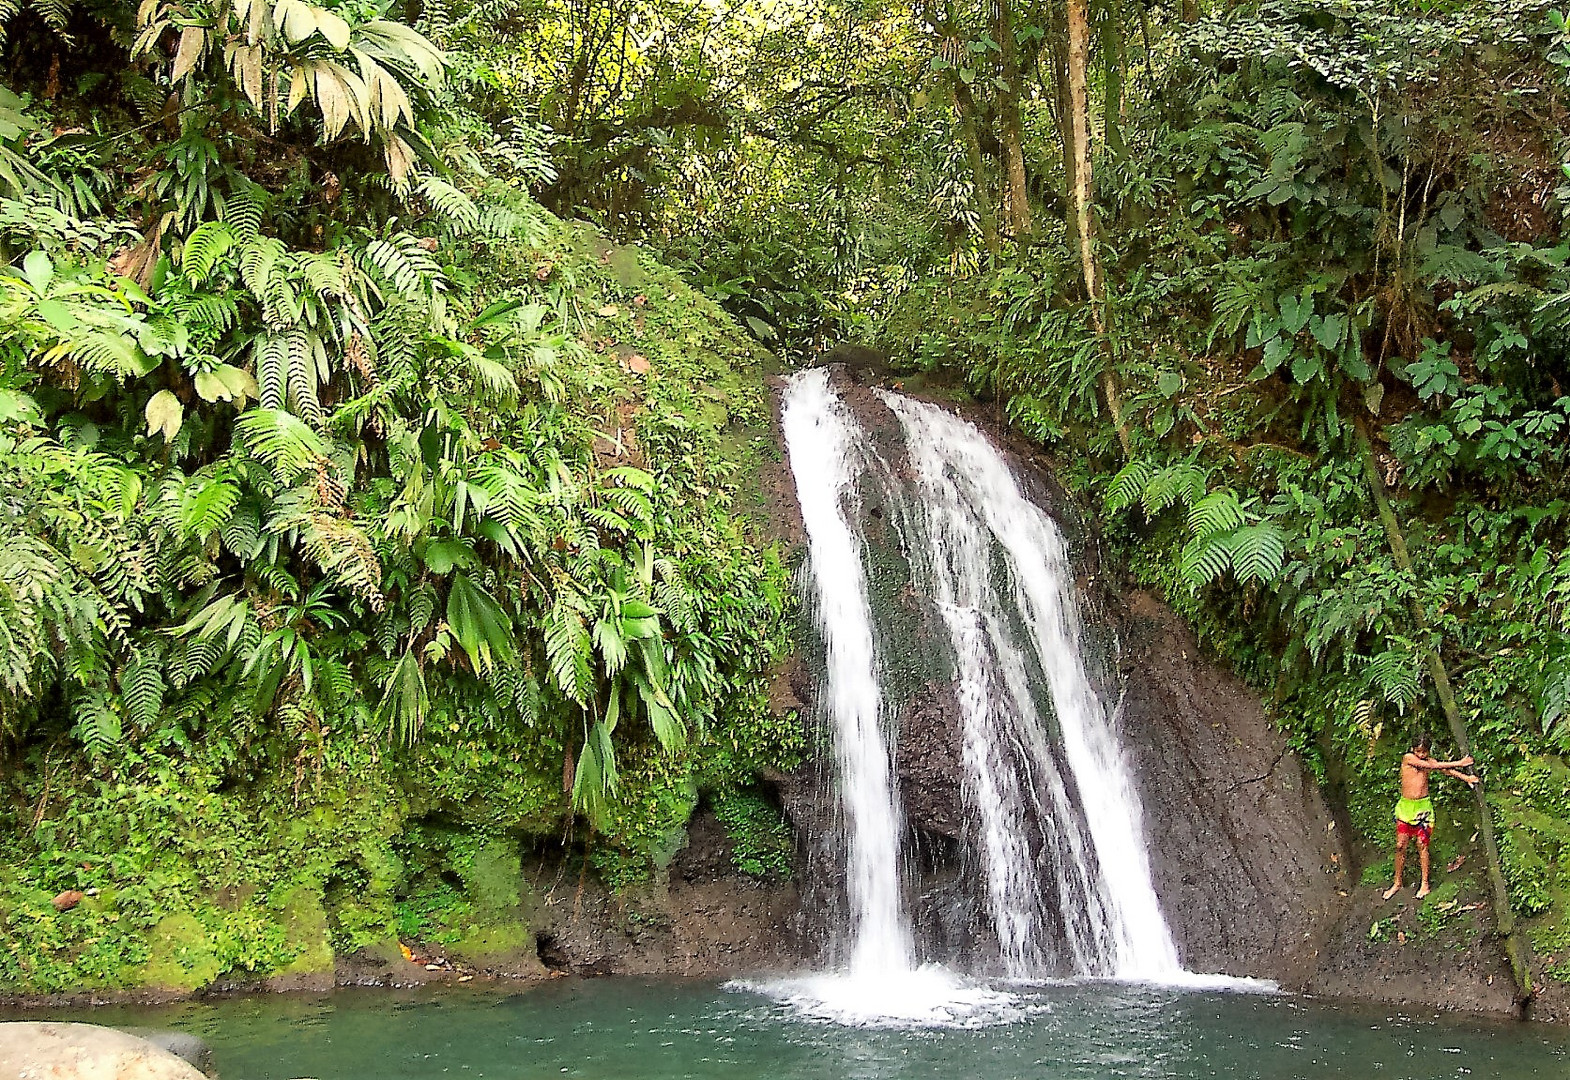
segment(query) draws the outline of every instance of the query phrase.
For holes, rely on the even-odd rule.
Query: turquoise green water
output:
[[[1570,1032],[1548,1026],[1427,1018],[1385,1009],[1323,1005],[1287,997],[1164,991],[1105,985],[1048,987],[1031,993],[1026,1015],[1012,1023],[975,1029],[876,1030],[812,1022],[765,998],[701,981],[559,980],[522,993],[344,991],[318,998],[283,996],[236,998],[157,1009],[105,1008],[51,1018],[176,1027],[202,1035],[214,1046],[223,1080],[389,1080],[393,1078],[491,1078],[495,1080],[752,1080],[918,1080],[1048,1080],[1052,1078],[1377,1078],[1381,1080],[1452,1077],[1501,1078],[1570,1078]]]

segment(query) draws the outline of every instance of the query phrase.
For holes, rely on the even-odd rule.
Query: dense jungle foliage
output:
[[[10,269],[0,281],[0,768],[0,986],[201,985],[225,973],[296,971],[403,936],[502,951],[516,898],[497,885],[528,844],[564,843],[614,884],[657,868],[700,798],[713,799],[755,874],[784,868],[765,803],[746,791],[759,770],[793,761],[802,736],[764,700],[768,665],[788,647],[786,576],[744,514],[751,467],[770,450],[757,341],[793,363],[847,340],[881,347],[913,382],[961,386],[1048,449],[1098,518],[1110,558],[1175,605],[1263,696],[1372,850],[1385,840],[1392,763],[1418,725],[1450,744],[1449,698],[1481,764],[1513,913],[1527,919],[1540,973],[1570,979],[1570,235],[1570,12],[1539,0],[947,0],[888,6],[841,0],[430,0],[419,2],[0,0],[0,237]],[[1448,859],[1482,823],[1449,787],[1437,850]],[[98,889],[74,920],[47,905],[64,888]]]
[[[17,86],[0,100],[7,276],[0,280],[0,752],[7,794],[0,812],[0,985],[43,990],[98,984],[203,985],[224,972],[332,969],[322,930],[338,952],[432,936],[483,954],[521,944],[516,898],[487,921],[476,866],[519,861],[519,840],[573,840],[608,881],[641,875],[676,843],[701,790],[723,801],[767,765],[790,765],[800,736],[766,709],[764,673],[783,642],[784,574],[735,498],[760,453],[770,453],[759,351],[720,311],[645,254],[549,214],[529,194],[554,174],[538,124],[493,102],[483,57],[374,8],[219,3],[8,10],[7,63]],[[47,901],[64,888],[90,894],[63,916]]]

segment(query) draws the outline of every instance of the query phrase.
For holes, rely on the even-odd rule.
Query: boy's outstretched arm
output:
[[[1409,763],[1426,771],[1447,771],[1472,765],[1475,759],[1470,755],[1454,761],[1441,761],[1411,754]]]
[[[1474,786],[1480,782],[1480,778],[1475,775],[1461,772],[1455,769],[1447,769],[1441,770],[1444,774],[1465,782],[1470,786]]]

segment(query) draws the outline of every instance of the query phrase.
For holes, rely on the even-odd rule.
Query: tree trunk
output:
[[[1076,175],[1076,149],[1070,126],[1070,117],[1073,111],[1069,90],[1066,23],[1062,4],[1051,6],[1048,34],[1043,48],[1038,54],[1038,64],[1044,64],[1049,70],[1042,77],[1043,83],[1050,88],[1054,119],[1059,133],[1062,151],[1064,224],[1066,236],[1071,247],[1078,251],[1077,217],[1073,195]]]
[[[1192,23],[1197,21],[1199,17],[1199,9],[1198,0],[1182,0],[1180,18],[1185,23]]]
[[[1016,44],[1012,28],[1013,14],[1008,0],[996,0],[996,29],[1000,52],[1000,74],[1005,86],[999,89],[998,103],[1002,145],[1006,176],[1005,212],[1010,232],[1017,238],[1026,236],[1033,230],[1019,110],[1019,101],[1022,89]]]
[[[990,253],[997,255],[1001,247],[992,194],[974,114],[966,105],[964,97],[951,83],[950,95],[965,143],[966,155],[971,173],[984,244]],[[957,75],[952,75],[953,80],[957,82]]]
[[[1472,787],[1486,857],[1496,926],[1511,966],[1517,990],[1516,1005],[1524,1016],[1533,992],[1530,970],[1528,945],[1515,919],[1504,880],[1491,811],[1482,789],[1482,783]],[[1365,476],[1386,534],[1388,543],[1397,566],[1405,572],[1412,572],[1412,562],[1402,531],[1388,500],[1383,482],[1376,465],[1371,440],[1360,427]],[[1464,757],[1472,754],[1469,737],[1455,697],[1446,666],[1438,649],[1428,648],[1425,659],[1458,751]],[[1414,621],[1420,629],[1428,626],[1426,614],[1415,600],[1411,609]]]
[[[1066,133],[1071,147],[1074,166],[1071,179],[1071,194],[1081,263],[1094,330],[1101,342],[1104,359],[1102,383],[1106,403],[1125,457],[1130,455],[1130,437],[1122,412],[1121,396],[1113,363],[1104,310],[1104,291],[1096,248],[1088,77],[1090,42],[1088,0],[1066,0],[1067,28],[1067,71],[1069,116]]]

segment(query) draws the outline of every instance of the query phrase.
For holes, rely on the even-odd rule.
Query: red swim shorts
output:
[[[1418,825],[1396,820],[1397,837],[1416,837],[1419,843],[1425,847],[1429,844],[1433,827],[1429,824]]]

